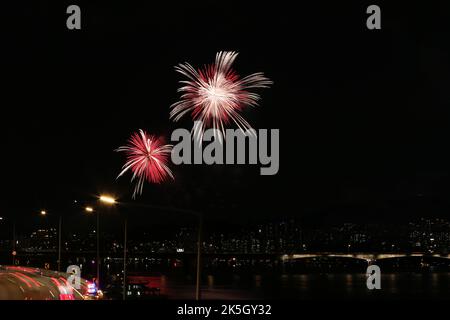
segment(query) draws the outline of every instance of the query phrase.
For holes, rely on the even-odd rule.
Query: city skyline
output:
[[[450,221],[436,218],[432,219],[422,218],[402,224],[395,224],[389,225],[344,223],[331,225],[326,228],[301,223],[292,218],[284,220],[272,221],[237,228],[231,225],[221,227],[222,231],[217,231],[217,227],[211,226],[204,234],[203,247],[204,253],[288,253],[308,251],[340,251],[344,252],[371,251],[377,252],[416,251],[427,253],[448,253],[450,245]],[[177,249],[182,249],[181,253],[194,253],[195,249],[196,228],[193,224],[186,226],[178,226],[162,232],[158,226],[148,226],[132,231],[132,237],[128,239],[130,254],[138,252],[151,254],[156,253],[180,253]],[[16,250],[27,252],[57,249],[57,228],[46,224],[29,233],[20,232],[16,230]],[[63,251],[81,251],[87,247],[91,251],[95,249],[96,233],[95,227],[86,232],[86,228],[74,230],[68,226],[63,238]],[[112,230],[102,231],[102,238],[107,239],[101,243],[104,252],[116,251],[118,255],[123,248],[122,235]],[[8,251],[11,246],[11,240],[3,236],[1,249]]]

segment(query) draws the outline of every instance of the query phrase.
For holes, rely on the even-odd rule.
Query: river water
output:
[[[450,299],[450,273],[390,273],[381,275],[381,290],[369,290],[366,285],[366,274],[320,274],[266,275],[241,276],[235,275],[226,278],[208,275],[202,286],[202,299],[209,299],[397,299],[410,298]],[[165,276],[151,277],[150,284],[160,288],[161,295],[170,299],[195,299],[195,287],[192,279],[183,279]]]

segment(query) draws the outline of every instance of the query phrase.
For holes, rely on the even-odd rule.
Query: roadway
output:
[[[82,285],[80,290],[73,289],[67,281],[68,274],[34,268],[14,266],[0,266],[0,300],[83,300],[83,294],[87,289],[87,284],[85,280],[82,280]]]

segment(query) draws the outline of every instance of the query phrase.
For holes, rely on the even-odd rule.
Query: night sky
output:
[[[216,52],[227,49],[240,52],[234,67],[241,76],[260,71],[275,82],[272,88],[258,91],[262,97],[260,106],[244,114],[255,128],[280,129],[280,170],[277,176],[259,176],[259,165],[213,166],[171,165],[177,180],[158,186],[147,184],[136,202],[201,210],[210,218],[246,223],[287,215],[321,222],[355,220],[368,222],[405,221],[423,216],[450,217],[449,138],[450,69],[449,6],[442,3],[376,2],[382,9],[382,31],[366,29],[366,7],[373,2],[353,1],[313,1],[296,6],[286,3],[275,3],[219,1],[174,3],[89,1],[20,1],[9,9],[5,27],[0,31],[2,42],[2,158],[2,185],[0,215],[29,218],[43,208],[69,214],[73,200],[95,201],[95,195],[111,192],[125,202],[131,202],[132,187],[129,183],[130,175],[115,180],[125,158],[113,150],[125,143],[130,134],[140,128],[167,136],[178,127],[191,128],[191,121],[173,123],[169,118],[169,106],[180,98],[176,91],[181,76],[174,71],[175,64],[186,62],[199,66],[213,62]],[[66,27],[66,6],[77,3],[82,9],[82,31],[69,31]]]

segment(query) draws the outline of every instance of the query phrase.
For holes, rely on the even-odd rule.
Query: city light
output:
[[[40,214],[44,216],[48,213],[44,210],[41,210],[40,213]]]
[[[100,201],[101,201],[105,203],[111,204],[115,204],[116,202],[117,201],[113,198],[109,196],[103,195],[99,197]]]
[[[90,212],[90,213],[94,211],[95,210],[91,207],[86,207],[85,210],[86,212]]]

